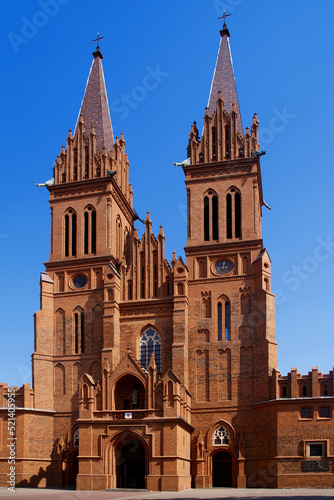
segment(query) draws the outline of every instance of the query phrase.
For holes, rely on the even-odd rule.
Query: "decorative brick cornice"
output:
[[[142,305],[141,307],[122,309],[121,307],[120,315],[123,316],[144,316],[151,315],[156,316],[160,315],[171,314],[173,311],[173,305],[167,306],[151,306],[153,305],[148,306]]]
[[[68,189],[57,192],[54,193],[54,198],[59,198],[71,196],[77,196],[82,194],[86,194],[106,191],[107,186],[106,185],[90,186],[85,187],[81,184],[80,188],[74,189]]]
[[[213,169],[209,170],[203,169],[202,171],[200,170],[191,173],[191,178],[196,178],[211,177],[224,175],[228,174],[239,173],[250,173],[252,170],[252,165],[242,166],[226,167],[218,169]]]

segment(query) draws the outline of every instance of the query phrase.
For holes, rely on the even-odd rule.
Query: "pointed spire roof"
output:
[[[97,141],[96,146],[97,153],[101,153],[105,146],[108,153],[113,149],[114,141],[111,121],[102,65],[101,61],[103,57],[98,47],[94,53],[94,57],[88,78],[84,95],[76,126],[76,130],[81,114],[85,123],[86,131],[90,131],[92,126],[94,127]]]
[[[235,110],[237,114],[237,128],[239,133],[243,136],[243,128],[235,82],[233,66],[229,40],[229,32],[225,23],[224,24],[223,29],[220,31],[221,37],[217,60],[213,77],[208,104],[208,113],[212,116],[217,106],[218,91],[221,91],[225,109],[230,114],[232,110],[232,104],[235,103]]]

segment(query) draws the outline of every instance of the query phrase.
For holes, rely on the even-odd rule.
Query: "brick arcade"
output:
[[[278,372],[274,296],[271,292],[271,262],[261,236],[262,191],[257,116],[253,117],[250,128],[243,128],[232,67],[228,28],[224,25],[201,138],[196,123],[191,126],[186,161],[182,163],[187,195],[187,228],[186,261],[174,254],[170,263],[164,255],[165,238],[162,227],[155,237],[149,212],[144,223],[144,235],[138,236],[124,136],[114,138],[104,81],[101,50],[96,48],[75,132],[71,132],[55,163],[52,182],[48,183],[51,212],[51,253],[41,278],[41,307],[35,316],[35,351],[33,355],[33,388],[27,383],[15,389],[16,447],[16,486],[49,487],[74,486],[78,489],[143,488],[154,490],[177,490],[216,486],[247,487],[334,487],[333,372],[323,374],[315,367],[305,376],[293,369],[284,377]],[[9,470],[7,442],[9,388],[4,382],[0,386],[0,484],[5,487]]]

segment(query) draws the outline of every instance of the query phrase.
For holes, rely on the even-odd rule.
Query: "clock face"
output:
[[[227,274],[231,272],[233,268],[233,266],[231,262],[226,260],[221,260],[216,263],[214,268],[217,274]]]

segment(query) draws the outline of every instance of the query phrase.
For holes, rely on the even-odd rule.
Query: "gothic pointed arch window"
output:
[[[148,327],[142,334],[140,338],[140,363],[143,367],[147,370],[149,363],[152,352],[154,354],[155,362],[158,372],[161,372],[161,338],[159,333],[152,327]]]
[[[96,213],[95,208],[89,205],[84,212],[84,254],[96,254]]]
[[[214,190],[210,189],[205,193],[204,200],[204,241],[218,241],[218,195]]]
[[[213,445],[217,446],[225,445],[229,445],[230,441],[230,434],[228,430],[223,426],[219,426],[215,431],[213,435]]]
[[[231,187],[228,192],[226,196],[226,235],[227,239],[237,238],[241,238],[242,235],[241,230],[242,225],[241,200],[241,195],[239,191],[235,187]]]
[[[223,341],[223,340],[227,341],[231,340],[231,307],[230,302],[228,298],[223,295],[219,300],[217,307],[218,329],[218,341]]]
[[[83,310],[79,307],[77,307],[74,312],[73,317],[73,323],[74,345],[74,353],[76,354],[85,353],[85,315]]]
[[[79,447],[79,428],[77,428],[74,433],[73,436],[73,447]]]
[[[77,252],[77,217],[76,213],[72,208],[68,208],[64,215],[64,253],[65,257],[75,257]]]

